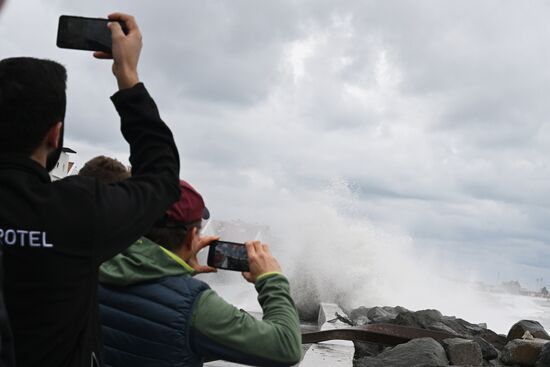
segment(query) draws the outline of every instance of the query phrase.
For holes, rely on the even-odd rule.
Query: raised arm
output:
[[[113,58],[113,71],[120,90],[111,98],[121,118],[121,131],[130,147],[130,162],[132,166],[132,178],[120,183],[108,185],[97,183],[95,193],[96,209],[94,235],[94,246],[97,262],[101,263],[126,248],[147,231],[179,197],[179,155],[171,131],[161,119],[157,107],[142,83],[139,82],[137,67],[142,44],[140,31],[134,17],[116,12],[108,17],[114,22],[108,24],[112,34],[112,55],[101,52],[93,53],[96,58]],[[117,21],[124,21],[128,30],[125,35]]]

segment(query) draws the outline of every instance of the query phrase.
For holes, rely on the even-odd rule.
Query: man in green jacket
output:
[[[201,219],[209,215],[201,195],[185,181],[181,181],[181,198],[148,233],[128,249],[102,265],[100,272],[100,299],[106,364],[112,366],[201,366],[204,360],[219,359],[259,366],[289,366],[298,363],[301,357],[301,339],[298,315],[290,294],[288,280],[281,272],[278,262],[271,254],[267,245],[256,241],[246,243],[249,260],[250,272],[242,274],[249,282],[254,283],[263,312],[263,320],[258,319],[226,302],[203,282],[192,278],[194,274],[216,270],[197,262],[197,253],[217,238],[200,236]]]

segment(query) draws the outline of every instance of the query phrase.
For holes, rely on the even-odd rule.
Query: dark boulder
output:
[[[369,308],[362,306],[348,312],[351,320],[357,325],[364,325],[370,323],[387,323],[391,322],[401,313],[408,313],[412,312],[401,306],[391,307],[387,306],[381,307],[373,307]]]
[[[544,346],[550,342],[544,339],[516,339],[507,343],[501,354],[500,359],[503,362],[508,365],[518,364],[524,366],[534,366],[538,359]]]
[[[453,316],[443,316],[443,322],[458,333],[462,335],[466,335],[471,336],[479,335],[488,329],[482,327],[477,324],[473,324],[466,321],[460,318],[457,318]]]
[[[396,318],[399,312],[396,308],[388,307],[374,307],[369,309],[367,313],[367,317],[374,323],[386,323]]]
[[[391,323],[399,325],[411,327],[422,328],[427,329],[431,325],[441,321],[443,317],[441,313],[436,310],[420,310],[422,311],[410,312],[412,311],[400,312],[396,317]]]
[[[507,337],[507,341],[511,341],[515,339],[521,339],[527,330],[535,338],[550,340],[550,337],[543,327],[539,322],[530,320],[521,320],[512,326],[509,332]]]
[[[483,358],[488,361],[492,360],[497,359],[499,355],[499,351],[490,343],[481,337],[474,337],[473,340],[480,346]]]
[[[453,338],[449,339],[445,339],[442,343],[446,351],[449,362],[453,365],[482,366],[483,364],[483,358],[480,345],[473,341],[459,338]]]
[[[359,359],[365,357],[376,357],[388,347],[378,344],[366,342],[358,341],[353,341],[354,346],[355,350],[354,355],[354,359]]]
[[[452,335],[457,335],[458,337],[458,333],[454,330],[442,322],[438,321],[428,326],[426,329],[437,331],[445,332]]]
[[[407,343],[398,345],[396,347],[386,350],[375,357],[365,357],[360,359],[354,360],[354,367],[409,367],[432,366],[448,366],[449,362],[444,349],[438,342],[431,338],[420,338],[412,340]]]
[[[370,321],[368,317],[369,308],[362,306],[361,307],[354,309],[349,312],[348,313],[351,320],[358,326],[368,324]]]
[[[480,337],[491,344],[492,345],[499,351],[503,349],[506,344],[506,338],[504,335],[498,334],[489,329],[485,329],[483,332],[478,335],[478,337]]]

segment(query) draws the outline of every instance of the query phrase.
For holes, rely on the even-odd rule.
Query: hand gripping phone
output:
[[[246,248],[244,244],[218,240],[213,242],[209,247],[209,250],[207,263],[209,266],[221,269],[243,272],[249,272],[249,267],[248,256]]]
[[[90,18],[75,16],[62,15],[59,19],[57,39],[57,46],[61,48],[95,51],[101,51],[111,53],[112,49],[112,43],[111,32],[107,25],[111,20],[99,18]],[[127,35],[128,31],[123,21],[119,21],[124,33]]]

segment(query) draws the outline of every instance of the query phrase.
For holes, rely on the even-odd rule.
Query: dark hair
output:
[[[178,250],[190,240],[190,234],[193,228],[201,229],[201,220],[185,225],[185,227],[180,226],[176,227],[153,226],[148,232],[145,237],[173,252]]]
[[[79,172],[79,176],[94,177],[104,183],[112,183],[124,180],[131,176],[130,172],[119,160],[104,156],[98,156],[86,162]]]
[[[201,220],[183,225],[180,223],[172,221],[169,219],[163,218],[149,230],[145,236],[154,242],[166,248],[171,251],[176,251],[190,240],[189,236],[193,228],[201,229]],[[104,156],[99,156],[87,161],[79,173],[80,176],[93,177],[104,183],[112,183],[121,181],[127,178],[131,175],[127,168],[118,160]]]
[[[43,140],[49,130],[56,122],[64,120],[66,107],[66,84],[67,76],[65,68],[54,61],[23,57],[0,60],[0,151],[5,152],[21,153],[31,155]]]

